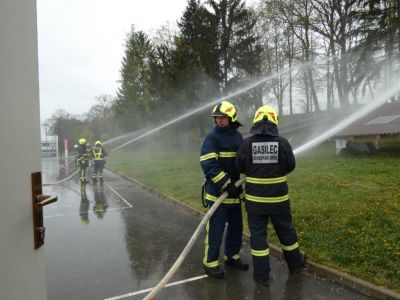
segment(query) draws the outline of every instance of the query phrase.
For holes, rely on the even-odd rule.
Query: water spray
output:
[[[292,70],[300,69],[310,64],[310,63],[304,63],[292,68],[286,68],[280,72],[276,72],[266,77],[264,77],[250,84],[245,87],[238,90],[232,92],[214,100],[180,116],[167,122],[162,125],[148,131],[110,150],[109,154],[143,138],[148,136],[162,129],[196,114],[226,99],[230,98],[235,97],[254,88],[267,81],[287,73]],[[56,182],[48,183],[42,185],[47,186],[56,185],[64,182],[68,180],[74,176],[80,170],[78,170],[66,178]],[[131,132],[123,135],[119,137],[116,137],[104,142],[106,144],[111,142],[128,136],[135,132]]]
[[[167,122],[160,126],[145,132],[142,134],[110,150],[109,154],[114,151],[118,150],[132,143],[150,135],[162,129],[187,118],[212,106],[226,99],[235,97],[256,87],[268,81],[277,77],[288,73],[292,71],[296,72],[311,65],[317,64],[316,60],[292,66],[291,68],[287,67],[280,71],[272,73],[271,75],[259,79],[243,88],[239,89],[214,100],[180,116]],[[330,137],[356,120],[357,118],[352,120],[343,127],[338,128],[336,127],[319,138],[314,141],[315,145]],[[142,129],[134,132],[128,133],[111,139],[104,142],[104,144],[110,143],[136,133],[142,132]],[[75,171],[73,174],[62,180],[56,182],[43,184],[45,186],[55,185],[66,181],[74,176],[79,171]],[[303,151],[313,146],[311,142],[304,145],[305,149],[301,148],[297,151]],[[377,107],[381,105],[384,101],[377,103]],[[365,114],[369,112],[368,110]]]
[[[220,97],[211,101],[206,104],[195,109],[167,122],[155,128],[150,130],[135,138],[114,148],[110,151],[115,151],[143,138],[152,134],[162,129],[196,114],[226,99],[232,98],[237,96],[254,88],[267,81],[289,72],[291,69],[287,68],[282,71],[274,73],[268,76],[258,80],[250,84],[243,88]],[[296,69],[303,68],[307,64],[302,64],[294,68]],[[292,66],[292,70],[294,69]]]
[[[400,86],[395,86],[395,85],[391,88],[380,92],[381,96],[375,100],[363,106],[362,108],[343,120],[334,127],[322,134],[308,142],[300,146],[294,150],[294,155],[299,154],[317,145],[331,137],[351,124],[357,120],[363,117],[375,109],[379,107],[384,104],[387,100],[396,95],[400,90]]]

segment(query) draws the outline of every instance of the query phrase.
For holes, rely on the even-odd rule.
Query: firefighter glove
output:
[[[228,196],[233,197],[237,197],[239,193],[239,189],[235,186],[235,182],[230,182],[226,187],[224,191],[226,191],[228,194]]]

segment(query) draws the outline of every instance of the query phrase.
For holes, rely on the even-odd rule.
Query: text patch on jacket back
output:
[[[252,143],[252,158],[253,164],[277,163],[278,163],[279,143],[277,142],[254,142],[256,143]]]

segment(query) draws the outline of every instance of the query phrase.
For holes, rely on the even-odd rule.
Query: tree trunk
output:
[[[308,66],[307,69],[308,78],[310,90],[311,96],[312,101],[314,105],[315,111],[320,111],[319,103],[318,100],[317,96],[313,79],[312,70],[311,66]]]
[[[400,0],[397,0],[397,14],[396,18],[397,24],[396,23],[397,27],[396,25],[398,32],[398,49],[400,52]]]
[[[293,103],[292,80],[292,73],[291,64],[292,62],[290,58],[289,63],[289,103],[290,115],[293,115]]]
[[[331,92],[330,69],[330,59],[329,50],[327,54],[326,65],[326,76],[327,88],[326,92],[327,100],[327,111],[330,111],[333,107],[331,101]]]
[[[309,90],[309,86],[308,82],[307,75],[306,71],[303,71],[304,82],[305,88],[306,104],[306,111],[304,112],[309,113],[310,111],[310,101]]]

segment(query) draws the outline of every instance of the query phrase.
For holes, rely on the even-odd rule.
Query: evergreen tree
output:
[[[151,88],[150,75],[150,61],[153,59],[154,53],[153,47],[149,38],[145,33],[141,31],[136,32],[132,26],[132,30],[128,37],[126,45],[125,55],[122,62],[120,86],[117,93],[117,98],[113,107],[120,118],[123,128],[129,128],[130,130],[141,127],[146,124],[149,114],[155,101],[154,97],[150,92]]]
[[[223,0],[217,1],[213,0],[209,0],[208,3],[212,11],[210,13],[210,24],[217,27],[214,33],[217,39],[217,47],[219,75],[220,85],[223,90],[241,81],[241,70],[252,75],[257,68],[256,63],[258,61],[259,49],[256,44],[257,40],[254,29],[256,21],[250,10],[245,7],[244,1],[240,0]]]

